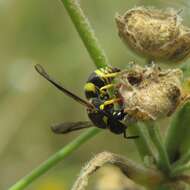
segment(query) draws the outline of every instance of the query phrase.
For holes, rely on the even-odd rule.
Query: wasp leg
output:
[[[104,74],[101,76],[104,78],[113,78],[119,75],[121,73],[119,72],[114,72],[116,73],[112,73]]]
[[[101,104],[99,108],[101,109],[99,110],[104,110],[105,106],[116,103],[116,102],[120,102],[121,100],[121,98],[113,98],[115,99],[111,99],[106,101],[102,104]]]
[[[103,91],[114,87],[116,85],[112,84],[107,84],[109,85],[106,85],[100,88],[100,91]]]
[[[113,78],[119,75],[121,72],[117,72],[107,73],[101,71],[101,70],[97,70],[95,71],[98,76],[104,78]]]
[[[98,70],[97,72],[96,70],[97,75],[105,81],[106,83],[110,83],[110,79],[112,79],[118,76],[121,72],[106,73],[104,73]]]
[[[129,139],[135,139],[140,137],[137,135],[131,136],[127,136],[126,134],[126,130],[124,130],[123,135],[124,138]]]

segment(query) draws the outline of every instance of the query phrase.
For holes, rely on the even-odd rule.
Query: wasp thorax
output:
[[[119,93],[123,100],[125,111],[130,118],[137,120],[155,120],[163,117],[170,116],[181,102],[183,98],[181,86],[182,72],[180,69],[174,69],[162,70],[154,65],[150,67],[143,67],[135,65],[128,70],[122,72],[118,79]]]
[[[183,26],[181,22],[182,20],[177,12],[173,10],[169,10],[163,11],[152,8],[148,8],[138,7],[140,8],[135,8],[128,11],[123,15],[116,15],[116,21],[118,28],[120,36],[126,44],[134,50],[151,59],[159,59],[171,61],[179,61],[187,57],[190,53],[190,28]]]

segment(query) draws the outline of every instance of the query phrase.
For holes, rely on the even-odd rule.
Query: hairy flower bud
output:
[[[190,55],[190,28],[182,25],[182,19],[176,11],[170,9],[165,11],[159,10],[152,8],[147,8],[139,7],[127,11],[124,15],[116,15],[116,21],[119,33],[119,35],[127,45],[137,52],[148,58],[148,59],[168,61],[179,61],[186,58]]]

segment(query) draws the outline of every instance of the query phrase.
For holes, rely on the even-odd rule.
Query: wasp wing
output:
[[[66,122],[54,125],[51,126],[51,129],[54,133],[59,134],[64,134],[74,131],[83,129],[92,127],[94,126],[92,122],[88,121],[81,121],[77,122]]]

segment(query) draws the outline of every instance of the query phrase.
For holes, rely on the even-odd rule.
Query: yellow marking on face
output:
[[[92,92],[96,92],[96,86],[92,83],[86,83],[84,87],[84,90],[88,92],[91,91]]]

